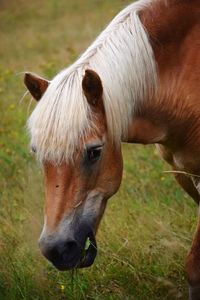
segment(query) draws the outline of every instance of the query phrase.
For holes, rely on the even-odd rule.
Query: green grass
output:
[[[184,269],[184,260],[191,243],[196,221],[196,206],[179,188],[170,174],[164,174],[162,170],[170,170],[160,159],[154,148],[132,145],[124,145],[124,174],[120,192],[110,200],[98,234],[99,253],[95,263],[91,268],[73,273],[59,273],[43,258],[38,249],[37,240],[42,226],[43,200],[44,195],[42,173],[38,164],[29,154],[28,139],[26,132],[26,121],[34,103],[30,107],[28,98],[19,103],[25,91],[21,72],[29,70],[50,78],[73,61],[90,43],[116,13],[130,1],[124,0],[60,0],[28,1],[21,0],[17,1],[1,1],[0,6],[0,165],[0,300],[30,300],[109,299],[160,300],[187,299],[187,287]]]

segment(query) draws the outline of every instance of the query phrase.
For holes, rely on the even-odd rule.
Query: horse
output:
[[[39,241],[39,246],[44,256],[59,270],[89,267],[94,262],[97,252],[96,234],[108,200],[119,188],[122,178],[123,162],[121,150],[121,142],[146,144],[155,144],[163,158],[171,165],[176,180],[189,195],[199,204],[200,196],[200,108],[199,103],[200,83],[200,4],[199,0],[140,0],[123,9],[80,57],[70,66],[59,73],[50,81],[29,72],[25,73],[24,82],[32,96],[38,101],[28,121],[28,128],[31,138],[31,149],[43,166],[45,182],[45,207],[44,226]],[[192,245],[186,259],[186,270],[189,286],[189,299],[200,300],[200,217],[199,219]]]

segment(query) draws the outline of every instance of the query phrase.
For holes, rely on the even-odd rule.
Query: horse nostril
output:
[[[50,261],[54,261],[58,258],[60,254],[59,255],[59,250],[55,247],[52,248],[48,250],[50,251],[48,251],[46,257],[47,255],[47,257]]]
[[[75,242],[77,241],[69,241],[65,242],[63,246],[62,255],[65,260],[69,260],[73,258],[73,257],[78,255],[79,253],[80,255],[80,248],[79,248],[77,243]]]
[[[69,252],[72,252],[78,248],[76,247],[78,247],[76,242],[74,241],[70,241],[65,243],[65,247],[67,248]]]
[[[93,263],[97,253],[97,247],[95,237],[93,232],[90,227],[86,224],[85,226],[81,227],[77,233],[67,237],[62,236],[50,235],[42,235],[39,241],[39,246],[42,253],[57,269],[61,271],[68,270],[76,268],[81,268],[90,266]]]
[[[80,261],[81,257],[81,248],[75,240],[59,241],[57,241],[53,243],[45,243],[45,240],[40,240],[40,248],[44,256],[50,261],[60,270],[61,270],[71,269],[77,266]]]

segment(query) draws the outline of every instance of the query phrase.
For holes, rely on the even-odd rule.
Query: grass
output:
[[[184,259],[190,247],[196,221],[196,210],[195,205],[174,182],[173,175],[162,173],[170,168],[160,160],[153,146],[124,145],[124,174],[120,192],[110,200],[98,234],[99,254],[93,267],[73,273],[58,273],[41,255],[37,246],[37,240],[42,226],[43,196],[43,181],[40,168],[29,153],[28,138],[25,128],[27,118],[34,104],[29,107],[29,99],[19,102],[24,92],[23,77],[20,72],[30,70],[50,78],[73,61],[90,43],[116,13],[130,1],[124,0],[68,0],[0,1],[0,59],[0,225],[0,300],[32,300],[109,299],[160,300],[187,299],[187,287],[184,269]]]

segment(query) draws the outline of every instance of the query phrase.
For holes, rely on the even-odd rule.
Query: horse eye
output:
[[[87,150],[87,159],[92,163],[96,162],[100,157],[101,153],[101,149],[99,146],[98,148],[94,148],[90,149]]]

